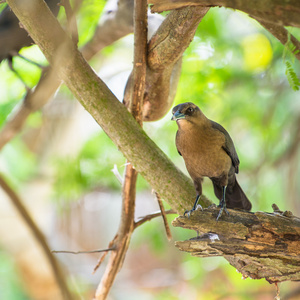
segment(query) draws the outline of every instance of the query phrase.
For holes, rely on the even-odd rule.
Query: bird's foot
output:
[[[186,215],[189,219],[191,214],[194,210],[193,209],[191,210],[186,210],[184,213],[184,218]]]
[[[206,208],[208,209],[212,208],[216,208],[217,206],[217,205],[213,203],[213,204],[210,205]]]
[[[218,221],[224,210],[228,216],[229,215],[230,215],[226,207],[226,204],[223,202],[221,202],[220,205],[217,206],[220,207],[220,210],[216,219],[216,221]]]
[[[201,205],[199,203],[197,206],[192,208],[191,210],[187,210],[184,212],[184,216],[188,216],[186,217],[190,218],[191,213],[194,211],[198,210],[200,208],[203,212],[203,209]]]

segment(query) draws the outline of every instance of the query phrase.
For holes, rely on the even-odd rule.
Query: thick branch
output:
[[[178,82],[181,69],[181,57],[183,53],[189,45],[193,38],[198,25],[208,10],[208,8],[196,7],[188,7],[179,10],[175,10],[170,13],[162,23],[157,31],[152,37],[149,43],[148,50],[147,70],[146,79],[146,85],[144,98],[143,117],[144,121],[154,121],[163,117],[170,109],[173,103],[176,92]],[[125,102],[128,106],[128,102],[131,97],[130,93],[132,84],[132,76],[130,76],[126,88],[124,98]]]
[[[183,217],[179,217],[172,222],[174,226],[192,229],[198,232],[199,237],[186,241],[176,242],[176,245],[180,250],[188,252],[195,256],[204,257],[224,256],[243,276],[258,279],[264,278],[271,283],[289,280],[300,280],[300,219],[293,216],[289,213],[280,214],[276,213],[271,214],[260,212],[253,213],[229,210],[231,216],[223,215],[218,222],[215,222],[219,209],[211,208],[203,211],[198,210],[192,214],[190,218]]]
[[[65,41],[64,44],[65,48],[60,53],[61,57],[60,61],[58,74],[65,82],[68,87],[74,95],[94,118],[107,134],[123,153],[128,160],[133,164],[135,168],[166,201],[178,212],[182,212],[191,205],[195,196],[195,191],[191,180],[175,167],[174,165],[146,134],[122,104],[116,98],[83,58],[70,39],[64,32],[55,18],[46,10],[44,2],[35,0],[27,1],[26,4],[17,0],[6,0],[45,55],[48,61],[52,62],[58,50],[61,49],[61,41]],[[33,2],[39,8],[39,14],[31,14],[29,2]],[[205,206],[210,202],[203,198],[200,203]]]
[[[90,41],[82,48],[82,52],[83,52],[86,59],[89,60],[97,53],[106,46],[111,44],[121,38],[133,32],[133,0],[111,0],[107,2],[105,7],[98,26],[97,27],[94,35]]]
[[[205,7],[186,7],[181,9],[172,11],[165,20],[151,39],[149,43],[148,56],[148,64],[151,69],[156,71],[171,65],[174,65],[182,55],[193,39],[196,30],[200,22],[210,8]]]
[[[300,11],[300,2],[297,0],[284,1],[280,0],[267,0],[263,1],[259,0],[246,1],[240,0],[148,0],[149,4],[153,4],[151,11],[154,12],[159,12],[176,9],[188,6],[196,6],[198,5],[207,7],[210,6],[222,6],[226,7],[240,10],[260,20],[265,22],[274,23],[279,25],[288,26],[300,27],[300,21],[299,17]]]

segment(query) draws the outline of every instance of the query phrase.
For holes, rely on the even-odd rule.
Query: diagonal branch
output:
[[[29,214],[26,208],[23,204],[22,201],[12,188],[8,185],[5,179],[0,175],[0,185],[5,192],[9,197],[19,213],[32,232],[34,236],[42,248],[45,255],[50,265],[55,276],[55,278],[63,296],[63,299],[70,300],[73,298],[69,290],[66,282],[65,277],[57,261],[50,250],[47,242],[45,237]]]
[[[43,72],[39,81],[39,82],[34,91],[29,91],[20,105],[14,112],[10,119],[6,123],[0,132],[0,150],[12,139],[20,132],[29,115],[38,110],[42,108],[54,94],[60,84],[60,81],[57,76],[55,71],[50,68],[46,68]]]
[[[291,35],[285,27],[281,25],[270,23],[263,21],[260,20],[253,17],[255,19],[267,30],[284,45],[289,41],[294,47],[294,48],[292,52],[299,61],[300,59],[300,43],[295,36]],[[290,34],[290,39],[289,37]]]
[[[128,160],[132,163],[136,170],[140,173],[171,207],[178,212],[184,212],[186,207],[190,206],[195,196],[195,191],[191,179],[186,176],[174,166],[174,165],[146,134],[126,109],[111,92],[103,82],[95,73],[82,56],[70,39],[65,33],[57,21],[47,10],[43,1],[31,0],[27,2],[34,2],[38,9],[40,14],[32,14],[29,8],[33,7],[17,0],[7,0],[8,3],[45,55],[48,61],[52,62],[58,50],[60,50],[60,57],[58,74],[64,81],[74,95],[99,124]],[[211,203],[204,198],[201,198],[200,203],[205,207]],[[61,40],[65,41],[63,50],[61,48]]]
[[[135,228],[139,227],[140,226],[145,223],[145,222],[150,221],[155,218],[158,217],[162,216],[162,212],[160,211],[156,212],[150,214],[143,217],[137,221],[135,223]],[[168,214],[178,214],[173,210],[172,209],[165,211],[166,216]]]

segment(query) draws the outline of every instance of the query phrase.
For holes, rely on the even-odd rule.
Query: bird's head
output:
[[[186,102],[178,105],[173,108],[172,113],[173,114],[171,120],[179,121],[182,120],[191,121],[196,118],[198,118],[198,119],[202,116],[204,116],[199,107],[194,104],[190,102]]]

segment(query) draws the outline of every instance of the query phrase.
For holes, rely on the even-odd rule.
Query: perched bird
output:
[[[26,30],[21,27],[18,19],[15,15],[11,10],[9,6],[6,6],[0,14],[0,64],[3,59],[7,59],[11,62],[13,56],[17,55],[19,51],[22,47],[31,46],[29,45],[35,44],[31,38],[28,34]],[[45,0],[54,15],[57,16],[59,9],[58,2],[59,4],[60,0]]]
[[[194,182],[194,185],[197,192],[197,196],[192,210],[184,212],[186,216],[196,209],[199,198],[202,193],[202,183],[203,177],[209,177],[213,184],[215,196],[220,200],[219,208],[221,208],[217,217],[217,221],[224,210],[228,213],[225,207],[241,209],[251,211],[251,204],[238,183],[235,174],[239,172],[239,159],[232,140],[228,133],[220,124],[208,119],[196,105],[190,102],[187,102],[174,107],[172,111],[172,120],[176,120],[178,126],[178,130],[176,136],[176,146],[179,153],[183,158],[187,169]]]

